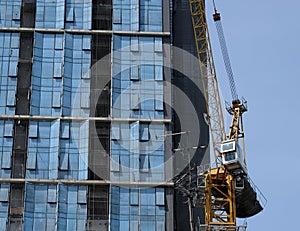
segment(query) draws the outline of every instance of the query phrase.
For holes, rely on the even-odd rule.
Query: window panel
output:
[[[165,230],[165,225],[164,221],[156,221],[156,229],[157,231],[161,230]]]
[[[77,230],[86,230],[86,220],[81,219],[77,219]]]
[[[67,153],[60,153],[60,159],[59,157],[60,165],[59,169],[62,170],[68,170],[69,160],[69,154]]]
[[[7,100],[6,105],[9,106],[15,106],[15,91],[8,90],[7,93]]]
[[[118,124],[113,124],[112,127],[112,140],[119,140],[120,138],[120,125]]]
[[[61,78],[62,76],[62,64],[60,63],[54,63],[54,72],[53,70],[54,74],[54,78]]]
[[[139,231],[139,226],[138,221],[131,220],[130,223],[130,230],[133,231]],[[163,230],[165,229],[160,229]]]
[[[12,76],[17,76],[17,70],[18,62],[16,61],[10,61],[9,64],[9,74],[7,75]]]
[[[131,103],[130,107],[131,105],[131,110],[139,110],[140,106],[139,101],[139,94],[137,93],[131,93],[131,98],[130,105]]]
[[[139,29],[139,5],[138,1],[136,1],[132,0],[131,3],[131,30],[134,31],[138,31]]]
[[[81,93],[81,98],[80,100],[81,108],[89,108],[89,102],[90,104],[89,100],[90,94],[86,92],[82,92],[84,93]]]
[[[154,26],[152,25],[161,26],[162,24],[162,14],[161,10],[150,10],[148,11],[149,17],[149,25],[151,25]]]
[[[132,188],[131,190],[130,188],[130,205],[138,205],[139,203],[139,194],[138,189],[136,189]]]
[[[140,21],[141,19],[140,24],[145,25],[149,24],[148,23],[148,11],[145,9],[141,9],[140,12]]]
[[[61,93],[59,92],[54,91],[52,95],[52,107],[56,108],[60,108],[61,106]]]
[[[20,20],[20,9],[21,7],[17,5],[14,5],[13,10],[13,15],[12,19],[15,20]]]
[[[140,171],[144,172],[148,172],[149,170],[149,158],[148,154],[141,154],[139,159],[140,163]]]
[[[49,186],[50,188],[48,190],[48,195],[47,202],[50,203],[56,203],[57,199],[57,197],[56,186]]]
[[[57,34],[55,38],[55,49],[58,50],[62,50],[63,48],[63,37],[64,36],[60,35]]]
[[[131,37],[131,51],[138,51],[139,49],[139,41],[138,37]]]
[[[155,41],[155,51],[158,52],[162,52],[162,38],[157,38],[156,36]]]
[[[5,137],[12,137],[13,135],[13,121],[5,121],[4,136]]]
[[[66,16],[66,21],[69,22],[74,22],[74,17],[75,19],[74,14],[74,8],[73,7],[69,7],[68,9],[67,7],[66,13],[67,11]]]
[[[66,138],[67,140],[70,136],[70,123],[68,122],[62,122],[61,125],[61,138]]]
[[[115,172],[119,172],[120,170],[120,156],[118,155],[111,155],[111,171]]]
[[[122,13],[121,9],[115,9],[114,7],[113,12],[113,23],[117,24],[121,24],[122,22],[121,17],[122,19]]]
[[[79,204],[86,204],[87,202],[87,194],[86,187],[84,186],[79,186],[78,195],[77,194],[78,198],[77,199]]]
[[[133,140],[139,140],[139,121],[135,122],[130,125],[131,135],[130,139]]]
[[[163,111],[164,110],[163,99],[163,95],[161,94],[156,94],[155,97],[155,110],[159,111]]]
[[[165,205],[164,193],[164,189],[162,188],[156,188],[156,205]]]
[[[160,81],[164,80],[163,79],[163,67],[161,66],[157,66],[159,65],[155,66],[155,80]]]
[[[140,140],[143,141],[149,141],[150,137],[149,128],[149,124],[140,124]]]
[[[130,79],[133,80],[139,80],[139,67],[137,66],[132,66],[131,69],[131,74]]]
[[[2,155],[2,164],[1,168],[4,169],[10,169],[11,167],[11,152],[3,152]]]
[[[32,121],[31,123],[30,121],[29,132],[29,137],[32,138],[37,138],[38,136],[38,122],[36,122]]]
[[[37,153],[35,152],[29,152],[27,158],[27,166],[26,164],[27,169],[31,170],[35,170],[36,168]]]
[[[91,48],[91,37],[89,36],[83,36],[83,50],[90,50]]]
[[[8,202],[9,196],[9,187],[5,185],[1,185],[0,192],[0,202]]]

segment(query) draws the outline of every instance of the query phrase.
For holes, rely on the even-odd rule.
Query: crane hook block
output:
[[[217,13],[217,12],[213,14],[213,18],[215,22],[218,21],[222,20],[221,19],[221,17],[220,13]]]

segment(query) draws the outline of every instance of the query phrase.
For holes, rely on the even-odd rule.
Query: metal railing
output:
[[[254,183],[250,177],[249,176],[247,177],[250,184],[254,191],[256,192],[258,201],[259,201],[263,208],[265,207],[267,203],[267,199],[266,198],[260,190]]]

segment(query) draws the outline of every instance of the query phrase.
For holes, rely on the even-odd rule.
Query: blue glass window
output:
[[[59,29],[64,28],[64,16],[65,6],[64,1],[66,0],[47,1],[43,0],[37,0],[36,3],[36,20],[35,27],[38,28],[54,28]]]
[[[61,136],[59,137],[64,138],[69,138],[70,134],[70,123],[68,122],[62,122],[61,125]]]
[[[20,27],[20,22],[21,8],[22,0],[1,0],[0,15],[0,27]]]
[[[139,203],[139,193],[138,189],[130,189],[130,204],[133,205],[138,205]]]
[[[140,140],[143,141],[148,141],[150,140],[149,125],[150,124],[140,124]]]
[[[15,106],[15,100],[16,96],[15,95],[15,91],[9,90],[7,92],[7,101],[6,105],[9,106]]]
[[[164,110],[163,103],[163,95],[159,94],[156,94],[155,97],[155,110],[159,111],[163,111]]]
[[[133,80],[139,80],[139,67],[137,66],[132,66],[131,69],[131,74],[130,79]]]
[[[121,21],[122,16],[121,12],[122,13],[121,9],[118,9],[114,8],[113,13],[113,23],[117,24],[121,24],[122,20]]]
[[[30,122],[29,131],[29,137],[32,138],[37,138],[38,136],[38,122],[32,121]]]
[[[0,202],[7,202],[9,199],[9,185],[3,184],[1,184],[0,189]]]
[[[62,153],[61,151],[60,155],[60,159],[59,157],[60,162],[59,169],[62,170],[68,170],[69,162],[69,154],[67,153]]]
[[[68,7],[66,11],[66,22],[73,22],[74,20],[74,7]]]
[[[65,27],[68,29],[91,29],[92,9],[92,1],[90,0],[79,1],[75,0],[66,0],[66,23]]]
[[[156,188],[156,205],[165,205],[164,196],[164,189],[162,188]]]
[[[130,103],[131,107],[129,107],[133,110],[139,110],[140,106],[139,94],[134,92],[132,93],[131,94],[131,99]]]
[[[50,203],[56,203],[57,201],[57,195],[56,186],[49,186],[48,191],[48,195],[47,202]]]
[[[37,153],[35,152],[29,152],[27,158],[27,166],[26,164],[27,169],[32,170],[36,169],[36,165]]]
[[[119,124],[113,124],[111,125],[112,133],[112,140],[119,140],[120,138],[120,128]]]
[[[10,169],[11,167],[11,152],[3,152],[2,155],[2,163],[1,168],[4,169]]]
[[[79,186],[78,193],[78,203],[81,204],[86,204],[87,202],[87,191],[85,186]]]
[[[119,172],[120,170],[120,156],[118,155],[111,155],[111,171],[115,172]]]
[[[149,158],[148,154],[141,154],[139,159],[140,163],[140,171],[144,172],[148,172],[149,170],[150,165],[149,162]]]
[[[11,115],[15,113],[16,92],[17,78],[16,80],[17,72],[17,68],[19,56],[19,37],[20,37],[19,33],[0,33],[1,40],[0,41],[0,74],[1,78],[0,95],[0,114],[4,114]],[[1,13],[2,9],[5,9],[5,5],[2,7],[0,7],[0,24],[5,21],[1,20]],[[12,6],[7,5],[7,14]],[[10,4],[15,4],[18,2],[10,1],[9,5]]]
[[[4,137],[12,137],[13,135],[13,121],[7,121],[9,120],[5,121],[4,133]]]

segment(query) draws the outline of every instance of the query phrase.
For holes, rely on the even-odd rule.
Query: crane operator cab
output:
[[[237,141],[233,140],[226,140],[221,143],[221,147],[222,163],[227,170],[232,173],[239,174],[247,174],[246,172],[244,158],[244,154]]]

